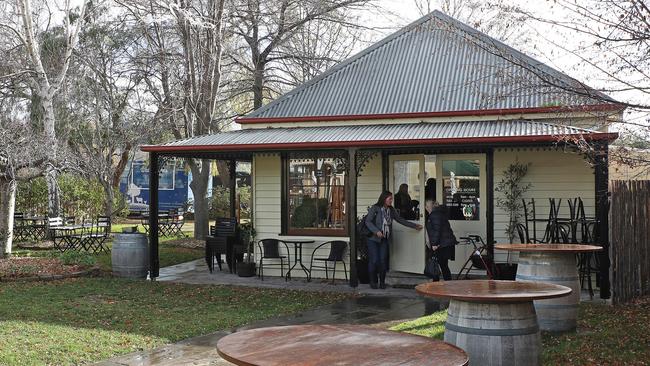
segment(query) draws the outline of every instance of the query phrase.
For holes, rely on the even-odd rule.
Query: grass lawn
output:
[[[159,237],[159,246],[160,266],[164,267],[186,262],[204,257],[204,249],[200,248],[179,246],[178,242],[184,240],[179,237]],[[32,249],[23,249],[17,248],[13,251],[13,255],[23,257],[27,256],[36,257],[52,256],[58,253],[56,250],[50,249],[46,250]],[[101,253],[94,255],[97,263],[101,270],[107,272],[111,272],[111,256],[110,251],[107,253]],[[136,223],[132,224],[113,224],[111,228],[113,233],[122,233],[122,228],[129,227],[138,226],[138,231],[144,233],[144,227]],[[189,223],[183,226],[183,231],[189,238],[193,230],[193,223]],[[109,250],[112,246],[110,239],[107,243]]]
[[[542,334],[543,350],[542,360],[544,365],[647,365],[650,358],[650,298],[645,298],[634,303],[615,307],[604,305],[584,303],[580,305],[578,324],[578,333],[561,335]],[[447,316],[445,310],[428,316],[394,326],[390,329],[442,339],[444,334],[444,324]]]
[[[128,280],[105,277],[72,279],[52,282],[14,283],[0,283],[0,365],[70,365],[97,361],[117,355],[154,347],[167,343],[220,330],[225,330],[254,321],[290,313],[343,299],[345,295],[280,290],[211,286],[187,285]]]

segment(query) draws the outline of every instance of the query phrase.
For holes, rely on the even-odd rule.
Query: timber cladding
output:
[[[610,246],[612,265],[612,303],[617,304],[628,302],[636,298],[650,294],[650,180],[638,181],[624,181],[618,180],[610,182],[611,199],[610,216]]]

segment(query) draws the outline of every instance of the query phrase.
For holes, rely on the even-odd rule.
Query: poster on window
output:
[[[480,208],[480,175],[479,162],[476,160],[451,160],[443,162],[443,203],[448,207],[450,220],[479,220]]]

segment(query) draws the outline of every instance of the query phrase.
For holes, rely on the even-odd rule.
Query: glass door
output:
[[[398,155],[389,157],[389,189],[394,193],[394,206],[401,217],[415,223],[423,224],[425,191],[425,160],[423,155]],[[424,240],[423,231],[417,231],[394,222],[390,252],[390,270],[415,273],[421,273],[424,267]]]
[[[438,202],[448,208],[450,223],[457,239],[471,235],[479,235],[486,241],[486,212],[484,201],[486,195],[485,166],[485,154],[446,154],[437,156],[436,163],[437,176],[440,183],[436,187]],[[455,253],[455,260],[449,263],[453,276],[457,273],[472,252],[472,247],[465,245],[457,245]]]

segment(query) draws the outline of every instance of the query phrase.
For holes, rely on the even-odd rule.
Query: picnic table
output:
[[[592,252],[602,250],[602,247],[582,244],[495,244],[495,249],[520,252],[517,269],[516,280],[521,281],[530,281],[550,283],[566,286],[572,289],[572,293],[568,296],[560,298],[544,300],[536,300],[534,303],[541,329],[545,331],[559,332],[574,331],[577,325],[577,315],[581,289],[575,254]]]
[[[347,325],[299,325],[253,329],[239,332],[223,337],[218,341],[217,348],[219,355],[224,359],[236,365],[281,366],[312,366],[349,365],[362,366],[391,365],[414,366],[428,365],[447,366],[468,365],[468,357],[461,349],[447,343],[426,337],[363,326]]]
[[[541,338],[533,301],[566,296],[573,292],[570,288],[554,284],[531,282],[484,280],[462,280],[458,281],[431,282],[416,286],[416,291],[424,296],[450,299],[444,337],[445,342],[455,345],[467,352],[471,365],[487,366],[492,365],[525,365],[535,366],[540,364]]]

